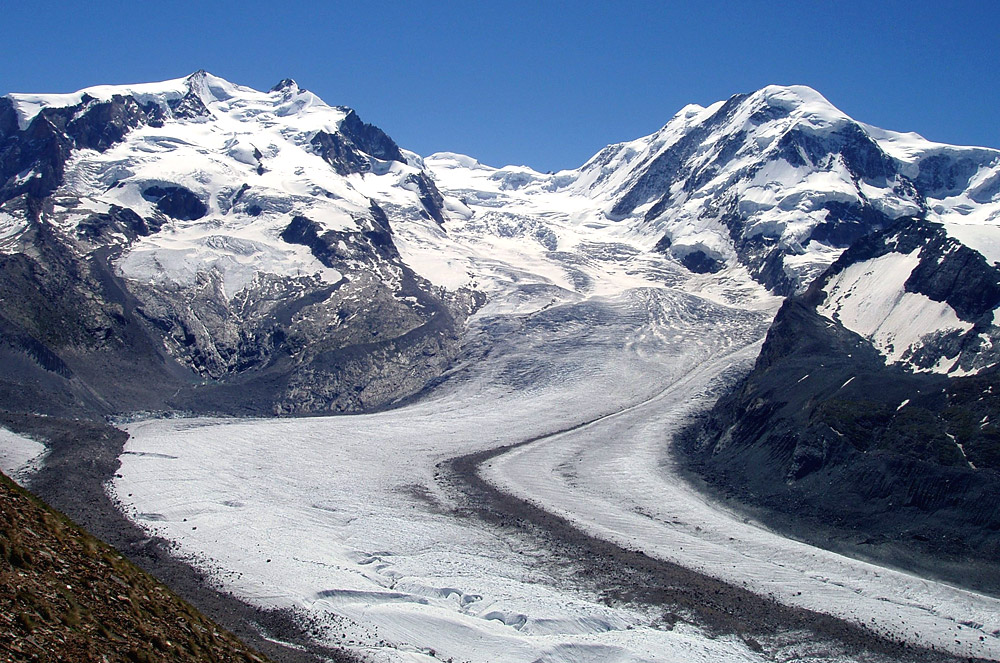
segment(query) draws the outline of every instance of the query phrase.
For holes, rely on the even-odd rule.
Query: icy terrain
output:
[[[69,95],[11,95],[23,119],[47,105],[78,103],[83,93],[101,99],[130,94],[140,102],[166,104],[190,95],[202,106],[199,114],[132,130],[122,142],[105,151],[79,150],[67,164],[65,182],[56,195],[55,217],[69,231],[92,212],[106,212],[111,204],[130,209],[147,219],[157,214],[156,199],[149,194],[151,188],[186,187],[206,206],[199,218],[171,220],[162,231],[135,243],[117,265],[125,276],[148,284],[195,286],[201,273],[219,272],[224,292],[231,299],[252,282],[257,273],[291,276],[318,275],[323,282],[336,283],[342,275],[323,266],[304,246],[283,242],[279,235],[296,215],[306,216],[332,231],[356,231],[362,228],[359,220],[369,215],[370,200],[358,191],[359,174],[336,178],[312,142],[318,133],[336,135],[350,109],[332,107],[293,83],[269,92],[258,92],[203,72],[186,78],[139,86],[100,86]],[[382,204],[417,205],[416,197],[399,183],[420,170],[404,163],[389,160],[378,162],[378,171],[367,178],[388,181],[378,185]]]
[[[504,349],[463,366],[446,386],[418,404],[378,415],[287,421],[152,420],[128,427],[132,435],[114,491],[141,524],[179,543],[181,553],[214,570],[225,588],[260,604],[303,607],[332,625],[329,636],[336,643],[344,633],[362,649],[415,658],[432,650],[443,660],[567,660],[676,661],[757,660],[738,638],[709,639],[691,627],[659,628],[659,613],[602,606],[594,595],[561,587],[549,575],[544,553],[453,511],[458,497],[435,481],[436,465],[450,457],[549,433],[620,410],[655,395],[706,356],[751,344],[766,317],[708,305],[677,293],[637,290],[612,298],[556,306],[536,315],[481,318],[481,333]],[[718,324],[719,334],[699,339],[706,315]]]
[[[36,471],[44,461],[46,450],[44,445],[32,439],[14,433],[0,426],[0,470],[20,484],[24,484],[27,478]]]
[[[790,660],[807,654],[819,660],[843,660],[845,654],[791,638],[756,652],[736,637],[713,637],[688,623],[669,628],[657,610],[603,604],[590,588],[569,583],[537,544],[462,515],[463,497],[439,477],[440,463],[458,455],[541,438],[489,462],[488,479],[596,535],[800,606],[834,614],[900,639],[964,654],[1000,657],[998,601],[827,553],[775,535],[722,510],[684,485],[665,454],[666,441],[687,416],[708,404],[722,377],[749,366],[774,306],[757,313],[721,305],[676,289],[646,286],[588,298],[545,287],[550,306],[518,311],[541,285],[527,285],[472,320],[465,358],[440,388],[416,404],[379,414],[302,420],[162,420],[133,423],[120,474],[111,488],[133,520],[178,544],[178,552],[211,573],[223,588],[260,605],[300,608],[326,626],[326,637],[388,660],[425,660],[427,656],[476,661],[711,661]]]
[[[889,362],[900,362],[906,353],[911,353],[920,346],[922,337],[937,333],[957,331],[964,332],[972,328],[974,324],[959,319],[954,310],[946,302],[935,302],[924,295],[905,291],[904,284],[918,264],[919,250],[906,255],[894,253],[861,263],[853,264],[831,280],[827,287],[827,300],[817,311],[869,339]],[[952,365],[945,362],[940,371],[944,372]]]
[[[687,105],[654,134],[606,147],[579,168],[546,174],[522,166],[490,167],[462,154],[442,153],[423,158],[398,148],[378,129],[361,124],[351,109],[329,105],[289,79],[262,93],[201,71],[183,79],[129,86],[97,86],[67,95],[7,94],[23,130],[48,109],[74,107],[82,117],[100,102],[125,97],[166,117],[138,125],[105,150],[77,149],[70,156],[47,218],[65,234],[79,233],[87,218],[119,207],[162,222],[155,233],[126,242],[114,266],[148,300],[148,289],[181,293],[181,301],[147,303],[146,309],[171,322],[174,337],[193,336],[214,364],[195,368],[216,377],[242,364],[230,344],[235,322],[217,330],[213,310],[238,311],[244,301],[268,300],[277,281],[290,290],[362,283],[370,271],[398,295],[400,266],[366,254],[351,243],[380,224],[375,208],[387,214],[393,244],[414,272],[447,289],[473,288],[496,299],[524,276],[590,296],[602,294],[605,281],[594,276],[617,262],[622,277],[648,274],[650,264],[664,271],[661,282],[675,283],[659,257],[688,272],[686,290],[721,302],[742,299],[759,283],[782,295],[801,292],[857,238],[909,215],[944,223],[951,235],[993,261],[998,254],[997,223],[1000,213],[1000,153],[992,149],[950,146],[856,122],[808,86],[771,86],[707,106]],[[965,330],[946,310],[881,284],[877,293],[902,301],[885,320],[852,308],[870,306],[859,296],[848,302],[837,294],[857,290],[859,276],[849,274],[826,306],[842,312],[844,324],[872,340],[891,362],[921,347],[920,340]],[[299,215],[316,222],[317,233],[347,234],[331,251],[340,258],[334,269],[303,244],[286,241],[286,229]],[[163,218],[160,192],[181,186],[205,208],[197,218]],[[0,213],[0,246],[6,247],[30,225],[13,211]],[[188,313],[188,301],[204,298],[212,290],[212,301]],[[912,330],[905,322],[915,310],[921,327]],[[958,365],[953,360],[935,367],[942,373]],[[30,168],[17,178],[38,177]]]
[[[681,479],[675,461],[661,440],[678,430],[685,417],[703,401],[705,380],[733,360],[726,357],[703,365],[653,399],[572,432],[543,439],[500,456],[489,464],[486,476],[499,487],[566,518],[579,527],[631,549],[717,577],[788,604],[832,615],[917,644],[961,655],[1000,658],[1000,600],[859,561],[784,538],[736,514],[727,512]]]

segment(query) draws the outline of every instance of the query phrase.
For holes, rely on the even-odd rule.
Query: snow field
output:
[[[920,248],[908,254],[890,253],[871,260],[851,265],[832,278],[826,287],[827,298],[817,309],[819,313],[842,324],[847,328],[869,339],[886,358],[887,362],[902,362],[907,352],[919,348],[922,338],[932,334],[957,330],[964,332],[972,328],[973,324],[959,319],[954,311],[947,303],[934,301],[924,295],[905,291],[904,284],[919,262]]]

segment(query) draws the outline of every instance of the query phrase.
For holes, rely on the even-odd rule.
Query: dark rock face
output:
[[[320,130],[311,141],[319,156],[332,166],[337,173],[343,176],[355,173],[362,173],[371,171],[371,164],[368,157],[358,149],[345,137],[337,132],[332,134]]]
[[[207,206],[191,191],[181,186],[171,186],[167,187],[153,186],[145,189],[142,193],[143,197],[151,202],[155,202],[158,209],[169,217],[180,220],[196,220],[204,217],[208,210]]]
[[[300,244],[308,247],[313,255],[325,266],[335,268],[347,261],[371,262],[373,257],[391,261],[398,261],[399,255],[388,230],[388,219],[376,204],[372,202],[373,216],[369,230],[358,233],[331,231],[323,231],[319,224],[303,216],[296,216],[280,235],[283,240],[289,243]]]
[[[835,131],[819,135],[802,128],[794,128],[780,138],[778,156],[794,166],[818,165],[833,155],[839,155],[852,175],[870,182],[885,182],[899,174],[895,162],[855,123],[848,123]]]
[[[777,315],[753,371],[715,406],[708,416],[683,434],[680,445],[691,468],[721,493],[751,508],[773,526],[822,545],[990,591],[1000,591],[1000,575],[993,564],[1000,551],[1000,513],[994,507],[1000,497],[1000,430],[990,420],[1000,407],[996,368],[972,377],[951,379],[937,374],[914,374],[886,364],[867,340],[815,313],[819,284],[803,297],[788,300]]]
[[[364,153],[384,161],[390,161],[405,162],[400,149],[392,139],[378,127],[363,122],[354,110],[349,110],[339,128],[341,133]]]
[[[337,132],[332,134],[324,131],[318,131],[311,142],[317,153],[341,175],[369,172],[371,168],[370,157],[385,161],[406,162],[397,145],[380,129],[372,125],[362,122],[353,110],[345,109],[348,111]]]
[[[45,197],[55,190],[62,181],[65,163],[73,147],[72,139],[60,132],[44,113],[40,113],[25,130],[6,135],[0,148],[0,179],[3,183],[0,187],[0,203],[24,194],[39,198]],[[27,177],[21,177],[21,173],[31,174]]]
[[[444,200],[433,181],[423,171],[418,175],[408,175],[407,182],[416,186],[419,193],[419,199],[429,217],[436,221],[440,225],[444,225]]]
[[[964,156],[958,157],[948,154],[933,154],[919,161],[919,172],[913,181],[923,195],[936,198],[944,198],[958,194],[965,190],[972,176],[976,174],[983,162],[982,156]]]
[[[781,243],[779,238],[763,234],[749,235],[745,234],[746,224],[746,217],[737,211],[736,201],[732,201],[726,211],[722,213],[721,220],[727,228],[740,262],[746,266],[751,276],[757,281],[778,295],[791,295],[801,288],[801,283],[784,269],[784,259],[787,249]]]
[[[905,283],[906,291],[920,293],[935,301],[948,303],[956,312],[961,320],[979,323],[987,314],[992,319],[992,312],[1000,303],[1000,270],[989,264],[981,254],[948,237],[941,229],[925,246],[921,254],[921,260]]]
[[[200,97],[192,89],[183,97],[179,99],[169,101],[168,104],[174,118],[184,119],[210,118],[211,114]]]
[[[667,233],[660,238],[654,246],[654,251],[661,253],[664,253],[669,250],[672,245],[672,239]]]
[[[892,223],[892,219],[868,205],[859,205],[832,201],[824,204],[824,208],[829,211],[826,220],[816,225],[806,243],[816,241],[838,248],[846,248],[860,238],[883,228]]]
[[[158,106],[154,105],[141,108],[134,98],[114,95],[110,101],[104,102],[96,101],[84,95],[82,105],[84,109],[83,113],[74,117],[66,126],[65,132],[74,140],[76,148],[86,148],[103,152],[123,139],[131,130],[155,120],[162,120],[162,115]]]
[[[284,78],[276,84],[270,89],[270,92],[279,92],[290,89],[299,89],[297,84],[295,80],[290,78]]]
[[[724,268],[725,263],[711,257],[701,250],[697,250],[686,254],[680,261],[689,270],[696,273],[715,273]]]
[[[164,117],[162,109],[154,104],[142,106],[131,96],[114,95],[111,100],[102,102],[85,95],[80,104],[71,107],[42,109],[22,132],[18,128],[15,112],[9,99],[0,99],[0,184],[0,203],[25,194],[41,199],[51,194],[63,181],[65,163],[73,149],[90,149],[104,151],[122,140],[131,130],[146,124],[162,123]]]
[[[4,139],[13,134],[19,132],[19,127],[18,116],[13,103],[9,98],[4,97],[0,97],[0,139]]]
[[[123,235],[130,241],[142,236],[147,236],[159,231],[162,225],[159,219],[144,219],[132,210],[115,205],[111,205],[108,213],[94,214],[79,222],[77,231],[80,236],[94,243],[101,244],[109,244],[115,241],[113,235],[117,233]]]
[[[179,388],[185,381],[184,370],[166,358],[160,341],[135,314],[135,300],[108,267],[103,249],[85,258],[40,219],[41,203],[29,203],[30,226],[21,239],[27,251],[0,255],[0,295],[5,303],[0,315],[0,354],[7,360],[0,363],[0,395],[5,409],[71,416],[88,416],[132,409],[164,407],[167,390]],[[89,226],[98,238],[110,226],[118,224],[130,231],[137,217],[118,208]]]

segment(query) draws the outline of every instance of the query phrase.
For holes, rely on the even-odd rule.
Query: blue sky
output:
[[[687,103],[707,104],[772,83],[811,85],[854,118],[889,129],[917,132],[936,141],[1000,147],[1000,29],[1000,2],[851,2],[571,2],[312,2],[54,2],[4,3],[0,45],[0,92],[68,92],[93,84],[142,82],[179,77],[203,68],[232,81],[262,90],[289,76],[330,103],[353,106],[365,120],[383,128],[402,146],[422,154],[445,150],[467,153],[490,165],[525,164],[541,170],[576,167],[605,145],[652,133]]]

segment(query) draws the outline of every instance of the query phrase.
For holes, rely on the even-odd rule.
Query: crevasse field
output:
[[[507,302],[494,300],[470,324],[466,355],[444,383],[414,404],[379,414],[290,420],[167,419],[133,423],[119,476],[109,488],[132,519],[150,531],[177,543],[177,553],[211,574],[223,589],[260,606],[300,609],[323,625],[330,643],[343,642],[377,660],[560,661],[730,661],[818,659],[850,661],[849,655],[788,637],[761,655],[736,636],[715,636],[685,622],[665,623],[662,608],[604,603],[595,588],[568,580],[538,540],[487,524],[464,511],[463,494],[441,476],[440,463],[456,456],[535,439],[487,462],[481,473],[495,486],[566,518],[583,531],[781,600],[889,632],[908,641],[964,655],[1000,657],[1000,601],[842,557],[783,538],[716,506],[679,479],[670,456],[669,438],[690,415],[707,406],[722,383],[753,363],[771,313],[724,306],[672,288],[626,288],[616,294],[565,300],[524,313],[510,302],[537,298],[533,288],[516,289]]]

